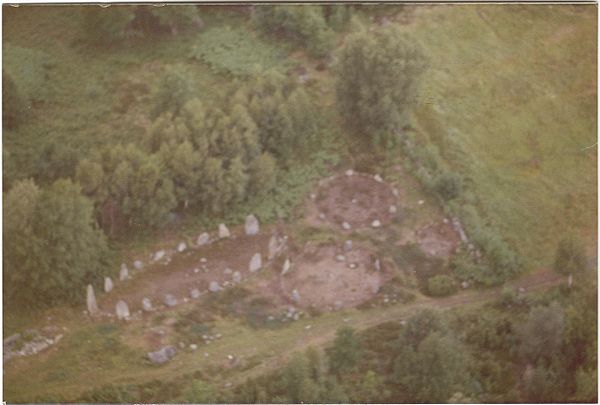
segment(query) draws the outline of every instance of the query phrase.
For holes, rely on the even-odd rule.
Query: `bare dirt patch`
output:
[[[428,256],[438,257],[446,259],[452,256],[460,243],[460,238],[449,222],[446,223],[442,222],[438,223],[434,223],[424,227],[416,231],[416,237],[421,248]]]
[[[304,308],[313,306],[321,310],[341,309],[356,306],[369,299],[377,293],[382,285],[389,277],[382,262],[380,272],[376,268],[375,262],[377,258],[365,248],[357,247],[348,252],[339,247],[328,245],[315,246],[309,243],[305,250],[294,260],[292,270],[281,277],[281,285],[283,294],[293,302],[295,289],[301,298],[295,304]]]
[[[390,206],[397,206],[396,197],[393,188],[389,185],[382,181],[378,181],[371,175],[355,173],[349,176],[343,174],[326,179],[320,182],[316,191],[312,194],[307,213],[307,220],[309,224],[316,225],[328,224],[333,226],[337,229],[343,230],[342,225],[345,222],[349,224],[352,230],[371,227],[374,221],[379,221],[381,226],[385,226],[391,222],[393,215],[390,211]]]

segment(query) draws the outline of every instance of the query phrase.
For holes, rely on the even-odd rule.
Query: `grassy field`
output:
[[[496,225],[527,260],[527,270],[550,266],[558,239],[571,227],[585,238],[591,255],[595,255],[597,186],[596,175],[596,8],[592,6],[503,6],[416,6],[408,23],[402,25],[422,46],[430,61],[414,121],[417,130],[439,148],[448,165],[466,177],[468,190],[487,220]],[[447,307],[478,304],[495,298],[498,290],[464,292],[448,299],[435,300],[419,296],[415,303],[359,311],[337,312],[299,321],[280,329],[250,329],[236,320],[219,319],[214,326],[225,338],[193,353],[187,352],[161,368],[147,365],[136,345],[144,324],[105,325],[87,322],[78,309],[59,308],[34,316],[4,316],[5,335],[49,323],[68,327],[61,345],[34,357],[12,360],[4,377],[4,398],[11,401],[73,400],[84,391],[108,383],[142,383],[153,379],[172,380],[201,371],[219,381],[237,383],[281,364],[292,351],[329,342],[338,327],[348,324],[361,328],[404,317],[422,306]],[[136,78],[150,81],[165,64],[181,63],[197,75],[198,94],[207,101],[218,97],[231,82],[227,64],[240,62],[223,51],[214,60],[190,59],[191,48],[203,38],[197,33],[139,41],[105,52],[86,48],[77,41],[79,29],[74,11],[63,7],[29,7],[27,12],[4,11],[4,28],[5,56],[17,55],[5,68],[13,68],[33,56],[20,48],[31,48],[48,56],[51,64],[48,85],[52,89],[35,108],[35,120],[12,132],[6,132],[2,144],[24,169],[18,176],[26,177],[42,170],[46,145],[37,142],[41,137],[70,145],[76,158],[94,148],[117,139],[134,139],[145,123],[137,121],[137,110],[122,109],[121,90]],[[335,152],[322,152],[318,175],[328,167],[325,162],[344,162],[348,157],[373,171],[381,166],[370,157],[350,156],[339,140],[343,133],[332,105],[332,73],[318,72],[308,91],[319,102],[332,133],[327,147]],[[290,173],[287,186],[294,193],[281,192],[281,205],[290,207],[308,191],[316,173],[300,167]],[[207,33],[226,25],[245,31],[249,25],[239,17],[210,12],[204,17]],[[229,353],[241,356],[257,365],[244,371],[221,369]],[[257,58],[269,64],[288,67],[270,47]],[[123,243],[117,248],[143,251],[154,242],[148,234],[142,242]],[[296,63],[314,63],[298,52],[288,57]],[[274,210],[272,206],[255,205],[254,212]],[[258,38],[238,43],[261,46]],[[192,220],[187,228],[198,229]],[[423,198],[420,191],[411,198]]]

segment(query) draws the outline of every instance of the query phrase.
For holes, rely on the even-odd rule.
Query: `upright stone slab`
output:
[[[122,263],[121,266],[120,271],[120,275],[119,277],[120,281],[123,281],[128,279],[129,278],[128,269],[125,263]]]
[[[152,306],[151,300],[148,298],[143,298],[142,302],[143,310],[149,312],[147,311],[152,311],[153,307]]]
[[[225,224],[221,223],[218,228],[218,234],[219,238],[229,238],[231,235],[229,230]]]
[[[246,217],[245,226],[245,231],[246,235],[256,235],[259,231],[259,222],[257,218],[253,215],[251,214]]]
[[[113,283],[111,278],[109,277],[105,277],[104,284],[104,291],[107,293],[111,292],[113,288]]]
[[[128,306],[126,302],[122,300],[119,300],[116,305],[116,314],[118,319],[120,320],[124,320],[130,318],[130,314]]]
[[[239,271],[235,271],[232,275],[232,279],[234,283],[240,283],[242,280],[242,276],[240,272]]]
[[[285,260],[282,270],[281,275],[285,275],[286,274],[290,271],[291,267],[291,263],[289,259],[289,258]]]
[[[176,298],[171,294],[166,294],[164,300],[164,304],[169,307],[173,307],[173,306],[177,305],[178,302]]]
[[[269,241],[268,248],[268,260],[271,260],[277,256],[278,250],[279,245],[277,236],[273,234]]]
[[[259,253],[255,253],[252,257],[249,264],[249,268],[250,272],[255,272],[261,269],[262,267],[262,261],[261,254]]]
[[[93,287],[91,284],[88,284],[87,289],[87,293],[86,300],[88,313],[91,315],[95,315],[99,312],[97,304]]]
[[[143,267],[143,262],[140,260],[135,260],[133,264],[135,269],[137,270],[141,270]]]
[[[207,244],[209,241],[209,234],[205,232],[198,236],[196,243],[198,246],[202,246]]]
[[[180,252],[182,252],[186,250],[187,246],[185,242],[180,242],[177,247],[177,251]]]

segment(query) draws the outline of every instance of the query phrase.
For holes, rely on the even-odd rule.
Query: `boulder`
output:
[[[148,298],[143,298],[142,302],[143,310],[146,311],[150,311],[153,309],[152,306],[151,300]]]
[[[175,297],[171,294],[166,294],[163,301],[166,306],[171,307],[175,306],[178,302],[176,297]]]
[[[240,283],[242,280],[242,276],[240,272],[239,271],[235,271],[232,275],[232,278],[233,282],[238,283]]]
[[[163,250],[158,250],[160,251],[155,252],[153,256],[153,260],[156,261],[158,261],[162,259],[166,254],[167,253]]]
[[[205,232],[198,236],[196,243],[198,246],[202,246],[207,244],[209,241],[209,234]]]
[[[129,277],[128,269],[124,262],[121,265],[119,277],[120,281],[124,281],[128,279]]]
[[[289,258],[285,260],[282,270],[281,275],[284,275],[288,273],[291,269],[291,263],[289,259]]]
[[[231,235],[229,230],[225,224],[221,223],[218,227],[218,237],[221,238],[229,238]]]
[[[111,278],[109,277],[105,277],[104,282],[104,291],[107,293],[111,292],[113,288],[113,282]]]
[[[352,228],[350,224],[349,223],[344,221],[342,224],[342,228],[345,230],[350,230]]]
[[[199,289],[197,288],[193,288],[190,292],[190,296],[192,299],[196,299],[200,297],[201,294]]]
[[[139,260],[135,260],[133,264],[135,269],[137,270],[141,270],[143,267],[143,262]]]
[[[98,313],[98,308],[97,304],[93,287],[91,284],[88,284],[86,298],[87,310],[90,315],[94,315]]]
[[[257,253],[252,256],[252,257],[249,264],[249,268],[250,272],[255,272],[261,269],[262,267],[262,263],[261,254]]]
[[[209,284],[209,291],[213,292],[217,292],[222,290],[222,288],[217,281],[211,281]]]
[[[187,246],[188,245],[184,242],[180,242],[177,247],[177,251],[180,252],[182,252],[186,250]]]
[[[251,214],[246,217],[245,224],[245,231],[246,235],[256,235],[259,231],[259,222],[257,218],[253,215]]]
[[[371,225],[374,228],[379,228],[381,226],[381,222],[377,219],[373,221]]]
[[[161,364],[165,363],[174,357],[177,351],[174,346],[166,346],[154,352],[148,352],[147,354],[150,361],[155,364]]]
[[[352,250],[353,246],[352,240],[346,240],[344,243],[344,250],[347,251],[347,252]]]
[[[129,318],[130,314],[128,306],[126,302],[122,300],[119,300],[116,305],[116,314],[118,319],[121,320],[125,320]]]

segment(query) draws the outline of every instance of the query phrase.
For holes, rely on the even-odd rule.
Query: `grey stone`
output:
[[[301,298],[299,293],[297,289],[294,289],[292,292],[292,298],[295,302],[299,302]]]
[[[129,277],[128,269],[124,262],[121,265],[119,277],[120,281],[124,281],[128,279]]]
[[[239,271],[235,271],[232,275],[232,278],[233,282],[238,283],[240,283],[242,280],[242,276],[240,272]]]
[[[232,269],[229,268],[225,268],[224,270],[224,274],[229,275],[233,273]]]
[[[147,354],[150,361],[156,364],[161,364],[165,363],[171,359],[175,356],[177,351],[174,346],[166,346],[154,352],[148,352]]]
[[[463,281],[461,284],[462,288],[465,289],[469,287],[469,283],[467,281]]]
[[[271,260],[277,256],[279,246],[278,239],[274,234],[270,239],[269,241],[268,248],[268,260]]]
[[[343,255],[337,255],[336,257],[336,261],[342,262],[346,261],[346,257]]]
[[[346,230],[350,230],[352,228],[350,224],[349,223],[344,221],[342,224],[342,228]]]
[[[198,236],[196,243],[198,246],[202,246],[207,244],[209,241],[209,234],[205,232]]]
[[[339,300],[337,301],[335,301],[334,305],[336,310],[338,310],[342,308],[344,304],[343,301]]]
[[[135,269],[140,270],[143,268],[143,262],[140,260],[135,260],[133,264]]]
[[[326,215],[323,213],[319,213],[318,217],[320,218],[318,219],[324,220],[326,219]]]
[[[353,245],[352,240],[346,240],[344,243],[344,250],[347,251],[351,251],[353,247]]]
[[[111,278],[109,277],[105,277],[104,282],[104,291],[107,293],[111,292],[113,288],[113,283]]]
[[[153,309],[152,306],[151,300],[148,298],[143,298],[142,302],[143,310],[146,311],[150,311]]]
[[[166,294],[163,301],[166,306],[171,307],[176,306],[178,302],[177,298],[175,297],[171,294]]]
[[[381,266],[379,258],[377,258],[374,263],[375,270],[378,272],[382,271],[381,270]]]
[[[419,200],[418,203],[418,205],[423,205],[424,204],[424,200]]]
[[[377,174],[375,175],[374,176],[374,180],[381,183],[382,181],[383,183],[383,181],[382,177],[378,174]]]
[[[98,308],[94,292],[93,286],[90,284],[88,284],[86,298],[87,310],[90,315],[94,315],[98,313]]]
[[[211,281],[209,284],[209,291],[213,292],[217,292],[223,290],[217,281]]]
[[[160,251],[155,252],[153,258],[154,261],[158,261],[162,259],[166,254],[167,253],[163,250],[158,250]]]
[[[246,235],[256,235],[259,231],[259,222],[257,218],[253,215],[251,214],[246,217],[245,224],[245,231]]]
[[[377,219],[373,221],[371,225],[372,225],[373,228],[379,228],[381,226],[381,222]]]
[[[348,267],[352,269],[353,269],[357,268],[357,264],[353,262],[354,263],[349,263]]]
[[[200,297],[201,294],[199,290],[200,289],[194,288],[190,291],[190,295],[192,299],[196,299]]]
[[[389,208],[389,212],[390,214],[394,214],[397,213],[397,207],[395,205],[391,205]]]
[[[187,248],[187,244],[184,242],[180,242],[177,247],[177,251],[180,252],[182,252],[186,250]]]
[[[222,239],[223,238],[229,238],[231,235],[229,230],[225,224],[221,223],[218,227],[218,237]]]
[[[192,351],[193,351],[197,350],[198,346],[195,344],[190,344],[190,346],[189,346]]]
[[[347,176],[351,176],[355,173],[354,172],[352,169],[348,169],[348,171],[347,169],[345,173],[346,175]]]
[[[130,314],[128,306],[126,302],[122,300],[119,300],[116,305],[116,314],[118,319],[121,320],[128,319],[130,316]]]
[[[249,268],[250,272],[255,272],[261,269],[262,267],[262,261],[261,254],[259,253],[255,253],[252,257],[249,264]]]

